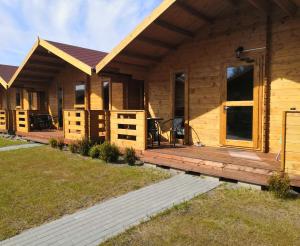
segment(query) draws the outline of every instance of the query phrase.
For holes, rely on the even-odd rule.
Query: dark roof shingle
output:
[[[19,67],[8,65],[4,65],[0,64],[0,75],[6,82],[10,82],[9,81],[18,68]]]
[[[107,54],[108,53],[95,50],[84,48],[66,44],[46,40],[46,41],[54,46],[59,49],[67,53],[77,59],[93,68],[107,55]]]

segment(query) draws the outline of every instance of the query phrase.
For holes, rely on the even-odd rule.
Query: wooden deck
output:
[[[48,143],[51,138],[58,139],[64,139],[64,135],[63,131],[57,130],[43,130],[41,131],[32,131],[27,133],[21,132],[16,132],[16,135],[20,136],[25,139],[36,142],[43,143]]]
[[[198,173],[228,179],[235,181],[240,181],[252,184],[256,184],[265,186],[269,177],[273,172],[280,171],[281,163],[276,160],[276,155],[230,148],[220,148],[187,146],[178,146],[175,148],[168,146],[164,146],[160,148],[149,149],[143,152],[142,157],[141,157],[144,162],[168,168],[172,168],[194,173]],[[300,177],[291,177],[291,182],[293,186],[300,187]]]

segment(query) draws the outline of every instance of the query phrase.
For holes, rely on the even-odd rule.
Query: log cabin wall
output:
[[[102,110],[103,108],[103,97],[102,99],[103,91],[103,86],[102,84],[104,80],[105,82],[105,78],[99,77],[98,75],[94,74],[91,76],[90,91],[90,109],[93,110]]]
[[[178,71],[187,71],[189,87],[189,111],[190,143],[201,142],[209,146],[220,146],[220,117],[221,89],[225,81],[225,66],[237,62],[234,51],[240,46],[247,48],[255,48],[265,46],[266,40],[265,29],[266,31],[266,19],[258,13],[249,11],[231,18],[219,20],[214,24],[200,31],[200,34],[193,40],[184,44],[176,51],[171,54],[151,71],[147,79],[148,85],[148,98],[149,102],[148,106],[151,116],[156,116],[161,117],[167,120],[173,117],[172,92],[171,73]],[[167,125],[164,130],[170,129]]]
[[[187,71],[189,87],[188,94],[190,137],[190,144],[200,141],[209,146],[220,146],[220,107],[222,87],[225,81],[224,76],[224,66],[237,62],[234,51],[237,47],[242,46],[246,48],[256,48],[266,46],[266,17],[257,12],[248,11],[237,15],[233,18],[226,18],[201,31],[197,38],[181,46],[177,51],[172,53],[161,63],[151,70],[147,78],[148,90],[148,109],[151,116],[157,116],[167,119],[172,118],[172,94],[171,73],[178,71]],[[299,14],[293,18],[287,19],[275,11],[272,16],[271,45],[271,81],[270,104],[270,121],[266,126],[270,132],[267,138],[270,152],[278,153],[281,144],[282,110],[300,109],[300,72],[299,68],[300,36],[300,27]],[[264,57],[265,52],[253,52],[252,57]],[[264,124],[264,116],[262,111],[260,122]],[[264,133],[261,129],[260,142]],[[262,63],[261,68],[266,64]],[[167,132],[168,127],[164,127]]]
[[[276,153],[281,149],[281,144],[282,112],[294,109],[300,110],[300,31],[300,16],[298,10],[298,15],[293,18],[274,20],[272,28],[273,32],[272,42],[271,81],[270,115],[270,151]]]
[[[6,95],[7,91],[0,85],[0,109],[7,109],[7,104]]]

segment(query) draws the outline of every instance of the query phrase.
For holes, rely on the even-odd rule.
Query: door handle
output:
[[[225,111],[229,109],[231,107],[227,106],[224,106],[224,109]]]

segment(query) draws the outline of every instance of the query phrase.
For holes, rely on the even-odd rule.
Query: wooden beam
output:
[[[281,8],[288,16],[294,16],[296,13],[298,8],[294,3],[289,0],[273,0],[273,2],[275,2],[277,6]]]
[[[166,22],[167,21],[157,19],[154,23],[168,30],[179,34],[187,37],[192,38],[195,36],[194,33],[188,30],[182,28],[170,23]]]
[[[169,9],[172,5],[176,3],[176,0],[164,0],[147,18],[143,21],[121,42],[107,55],[97,64],[96,69],[96,73],[98,73],[107,65],[118,55],[134,40],[151,25],[152,25],[155,20]]]
[[[138,40],[145,43],[162,48],[170,50],[176,50],[177,46],[176,46],[173,44],[168,43],[163,41],[151,38],[143,36],[138,36],[137,39]]]
[[[269,8],[268,3],[267,1],[255,0],[247,0],[251,5],[260,11],[265,14],[269,13]]]
[[[123,55],[129,57],[145,60],[147,60],[153,62],[160,62],[161,60],[161,58],[157,57],[155,57],[147,55],[134,52],[128,51],[123,51],[121,55]]]
[[[178,6],[183,10],[189,14],[199,19],[200,20],[210,24],[213,23],[213,19],[210,17],[201,12],[188,4],[187,4],[185,0],[177,0],[177,6]]]

